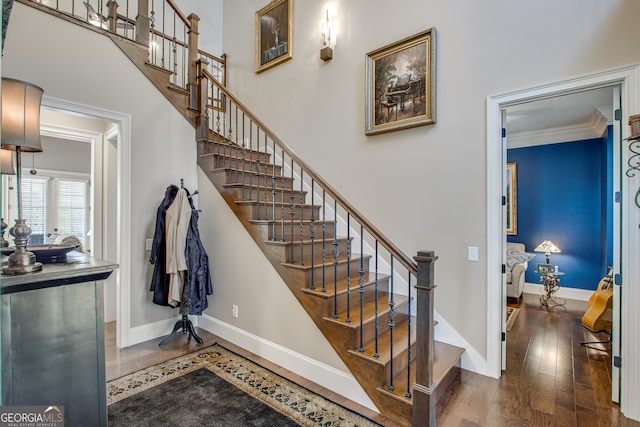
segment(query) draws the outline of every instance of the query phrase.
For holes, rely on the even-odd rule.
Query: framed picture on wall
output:
[[[435,68],[435,29],[432,28],[368,53],[366,57],[366,98],[365,102],[366,118],[366,135],[371,135],[431,124],[435,124]]]
[[[292,16],[293,0],[275,0],[256,12],[256,43],[255,72],[259,73],[288,60],[292,58]]]
[[[507,235],[517,235],[517,172],[516,163],[507,163],[506,170],[506,231]]]

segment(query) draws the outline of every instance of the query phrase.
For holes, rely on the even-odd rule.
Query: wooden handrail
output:
[[[201,69],[202,75],[215,84],[224,95],[234,102],[273,141],[278,144],[281,149],[302,168],[308,176],[316,182],[339,204],[347,210],[349,214],[365,227],[370,234],[378,241],[412,274],[417,275],[417,265],[380,231],[363,215],[336,190],[328,183],[290,148],[284,143],[261,121],[243,104],[222,85],[218,82],[216,78],[205,69]],[[203,136],[208,133],[202,133]]]
[[[190,22],[186,16],[182,13],[172,0],[164,0],[174,11],[180,18],[187,27],[187,28],[191,28],[191,26]]]

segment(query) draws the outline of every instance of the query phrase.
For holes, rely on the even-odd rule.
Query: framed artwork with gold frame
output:
[[[292,24],[293,10],[293,0],[275,0],[256,12],[256,43],[255,72],[259,73],[288,60],[292,58],[292,53],[293,43],[292,39],[293,31]]]
[[[506,168],[506,235],[517,235],[517,172],[516,163],[507,163]]]
[[[420,126],[434,124],[436,120],[435,98],[436,82],[435,66],[436,36],[435,29],[432,28],[370,52],[366,54],[366,98],[365,102],[366,118],[366,136]]]

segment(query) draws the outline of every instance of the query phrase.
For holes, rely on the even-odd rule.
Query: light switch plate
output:
[[[472,246],[468,247],[468,260],[471,261],[477,261],[479,260],[478,247],[470,247]]]

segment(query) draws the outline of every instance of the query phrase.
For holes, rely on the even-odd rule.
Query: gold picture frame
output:
[[[366,135],[372,135],[436,123],[436,66],[435,62],[436,46],[436,36],[435,27],[370,52],[366,54],[366,99],[365,103],[366,117]]]
[[[517,235],[517,170],[516,163],[507,163],[506,168],[506,231],[507,235]]]
[[[260,73],[292,58],[293,41],[292,40],[293,30],[292,26],[293,8],[293,0],[275,0],[256,12],[256,43],[255,72]]]

